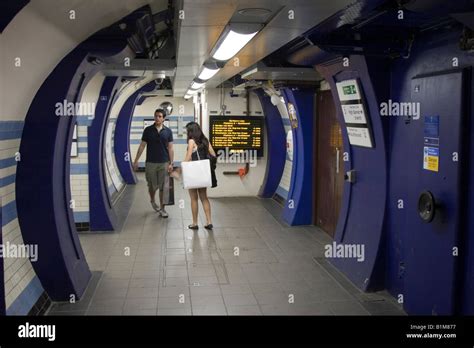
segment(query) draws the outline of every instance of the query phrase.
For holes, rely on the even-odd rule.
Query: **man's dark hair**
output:
[[[156,109],[154,114],[156,114],[158,112],[162,114],[164,119],[165,117],[166,119],[167,114],[165,110],[160,108]]]

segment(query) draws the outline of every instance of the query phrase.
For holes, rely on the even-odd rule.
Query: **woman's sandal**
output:
[[[187,226],[189,227],[187,228],[194,230],[195,230],[199,229],[198,225],[194,225],[192,224]]]
[[[213,225],[211,224],[207,224],[209,225],[205,225],[204,228],[210,230],[214,229],[213,228]]]

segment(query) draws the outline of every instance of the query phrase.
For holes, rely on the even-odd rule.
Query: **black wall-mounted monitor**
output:
[[[224,150],[228,148],[230,154],[237,153],[247,150],[255,150],[257,157],[263,157],[264,151],[264,118],[260,116],[230,116],[210,116],[209,131],[209,139],[215,151]]]

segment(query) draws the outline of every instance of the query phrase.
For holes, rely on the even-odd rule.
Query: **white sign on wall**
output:
[[[336,83],[338,94],[349,139],[349,143],[353,145],[372,148],[373,146],[369,124],[369,118],[366,113],[360,87],[356,79],[352,79],[339,82]]]
[[[287,138],[286,142],[287,146],[287,153],[290,160],[293,161],[293,141],[292,130],[290,129],[287,134]]]
[[[351,145],[356,145],[369,148],[373,147],[369,131],[367,128],[351,127],[347,127],[347,130],[349,138]]]
[[[345,122],[347,123],[366,124],[367,122],[363,105],[361,104],[348,104],[346,105],[342,105],[342,108]]]

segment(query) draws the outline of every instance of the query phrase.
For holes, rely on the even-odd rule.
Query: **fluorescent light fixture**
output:
[[[199,89],[205,85],[205,83],[199,83],[195,81],[193,81],[190,88],[193,90],[195,90]]]
[[[218,47],[213,54],[212,57],[213,58],[220,61],[224,61],[228,60],[234,56],[258,33],[258,30],[254,32],[245,34],[241,34],[236,32],[231,29],[228,31]]]
[[[186,93],[185,94],[185,95],[189,95],[191,96],[197,94],[198,90],[194,90],[188,89]]]
[[[219,68],[215,69],[210,69],[206,67],[204,67],[198,77],[199,79],[205,81],[210,79],[220,70]]]

